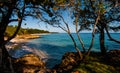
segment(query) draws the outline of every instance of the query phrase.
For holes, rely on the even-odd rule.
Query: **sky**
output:
[[[52,32],[67,33],[65,31],[60,28],[54,27],[50,25],[43,22],[39,22],[41,21],[39,19],[35,19],[31,17],[27,17],[26,20],[27,21],[23,21],[22,26],[24,28],[33,28],[42,30],[46,30]],[[66,21],[67,24],[68,22],[70,29],[71,33],[74,33],[75,31],[75,25],[73,25],[73,22],[70,16],[70,13],[66,11],[65,11],[62,16],[63,16],[65,21]],[[83,31],[81,32],[85,32],[88,33],[92,31]],[[61,23],[64,25],[64,24],[62,21]],[[28,25],[23,25],[26,24]]]
[[[61,32],[59,33],[65,32],[59,28],[54,27],[50,25],[43,22],[38,22],[40,21],[32,18],[28,18],[27,21],[23,21],[22,26],[24,28],[33,28],[42,30],[46,30],[52,32]],[[26,23],[28,25],[23,25]]]
[[[27,18],[27,20],[22,22],[22,28],[31,28],[35,29],[46,30],[52,32],[67,33],[65,31],[60,28],[54,27],[50,25],[43,22],[39,22],[39,20],[35,19],[34,19],[30,17],[31,18]],[[75,27],[72,23],[72,20],[71,22],[69,18],[65,18],[68,19],[66,21],[69,25],[70,23],[70,30],[73,34],[75,31]],[[87,33],[92,32],[90,31],[81,31]],[[26,25],[25,26],[25,24],[26,24]]]
[[[66,33],[64,32],[66,31],[64,31],[60,28],[54,27],[50,25],[43,22],[39,22],[41,21],[38,19],[33,18],[31,17],[27,17],[26,20],[25,19],[22,23],[22,28],[31,28],[35,29],[46,30],[52,32]],[[75,32],[74,25],[73,25],[70,17],[67,16],[69,15],[64,13],[63,17],[64,16],[65,17],[65,21],[70,24],[70,28],[71,32]],[[16,23],[18,22],[14,23],[16,22],[10,24],[14,25],[18,24]],[[26,25],[25,26],[25,24],[26,24]]]
[[[31,28],[35,29],[46,30],[52,32],[57,32],[64,33],[64,31],[59,28],[54,27],[47,24],[43,22],[39,22],[39,20],[31,18],[30,16],[29,18],[28,18],[24,21],[22,21],[22,26],[20,27],[25,28]],[[18,24],[17,22],[13,22],[8,25],[14,25],[14,26]],[[26,25],[25,26],[25,24],[26,24]]]
[[[35,29],[46,30],[52,32],[67,33],[64,31],[60,28],[54,27],[50,25],[43,22],[39,22],[39,20],[31,18],[32,17],[30,17],[25,20],[27,21],[23,21],[22,24],[22,28],[31,28]],[[67,20],[66,19],[67,23],[71,24],[70,25],[70,29],[71,33],[74,33],[75,31],[75,27],[72,23],[72,20],[71,22],[69,18],[66,18]],[[91,31],[83,30],[85,31],[81,31],[81,33],[89,33],[93,31]],[[119,24],[116,22],[115,22],[110,25],[112,25]],[[18,23],[11,23],[12,25],[16,25]],[[120,22],[118,23],[120,24]],[[26,25],[25,26],[25,24],[26,24]],[[112,31],[111,30],[111,32],[112,32]],[[120,31],[119,32],[120,34]]]
[[[39,22],[39,20],[35,19],[34,19],[30,17],[31,18],[27,18],[27,20],[22,22],[22,28],[31,28],[35,29],[46,30],[52,32],[67,33],[64,31],[60,28],[54,27],[50,25],[43,22]],[[70,25],[70,30],[73,34],[75,31],[75,27],[72,23],[72,20],[71,23],[69,18],[66,18],[67,20],[66,19],[67,23],[71,24]],[[89,33],[93,31],[91,31],[83,30],[85,31],[81,31],[81,33]],[[110,24],[113,25],[119,24],[115,22],[113,23]],[[12,23],[14,25],[18,23]],[[119,23],[120,24],[120,21]],[[26,25],[25,26],[25,24],[26,24]],[[111,30],[111,32],[112,32],[112,31]],[[120,31],[119,32],[120,34]]]
[[[52,32],[53,32],[65,33],[66,32],[62,30],[62,29],[54,27],[50,25],[43,22],[38,22],[41,20],[37,19],[39,20],[29,17],[30,18],[27,17],[26,21],[23,21],[22,24],[22,28],[32,28],[36,29],[45,30]],[[64,13],[62,13],[64,17],[66,22],[70,25],[70,30],[71,32],[75,32],[75,27],[72,23],[74,22],[71,20],[70,14],[71,15],[68,10],[68,13],[67,11],[64,11]],[[81,32],[88,33],[92,31],[89,31],[85,30],[87,31],[83,31]],[[18,23],[11,23],[12,25],[16,25]],[[23,25],[26,24],[28,25]],[[46,14],[45,16],[47,16]],[[84,5],[83,4],[83,6],[84,6]],[[119,22],[119,24],[120,24],[120,23]]]
[[[35,19],[31,17],[27,17],[26,20],[25,19],[22,23],[22,28],[31,28],[35,29],[46,30],[52,32],[66,33],[64,32],[66,31],[64,31],[60,28],[54,27],[50,25],[43,22],[39,22],[41,21],[39,19]],[[71,33],[74,33],[75,31],[75,26],[73,25],[73,21],[72,21],[69,13],[67,12],[62,13],[65,14],[63,16],[66,22],[69,24]],[[80,31],[84,33],[89,33],[93,31],[91,30],[92,31],[83,30],[85,31]],[[114,22],[110,24],[113,25],[119,24],[120,26],[120,22],[118,23],[119,22]],[[11,23],[12,25],[16,25],[18,23]],[[62,24],[64,24],[63,22]],[[25,24],[26,24],[26,25],[25,26]],[[119,32],[120,32],[120,31],[119,30]]]

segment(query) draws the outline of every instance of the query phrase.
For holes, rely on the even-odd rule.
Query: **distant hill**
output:
[[[18,33],[17,35],[32,34],[36,34],[45,33],[51,33],[48,31],[42,30],[29,28],[21,28]],[[6,31],[5,36],[11,36],[15,31],[17,27],[18,26],[8,26]]]

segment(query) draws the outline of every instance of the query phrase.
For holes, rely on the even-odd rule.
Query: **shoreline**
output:
[[[37,49],[33,47],[31,47],[28,45],[26,44],[33,39],[39,38],[42,36],[38,35],[32,35],[28,36],[27,34],[27,38],[26,35],[25,35],[23,36],[21,36],[26,38],[22,38],[21,37],[20,35],[20,39],[18,36],[15,38],[9,41],[6,45],[6,47],[8,51],[11,55],[12,56],[16,57],[14,58],[19,58],[25,55],[25,54],[29,54],[29,53],[39,56],[40,59],[44,61],[46,61],[47,57],[48,59],[48,54],[44,51]],[[13,51],[12,52],[12,53],[9,52]]]
[[[37,35],[30,34],[26,34],[24,35],[20,35],[16,36],[16,38],[21,39],[33,39],[40,38],[42,36],[35,34]]]
[[[28,42],[32,39],[42,38],[41,37],[41,35],[37,34],[27,34],[23,35],[18,35],[14,38],[11,40],[10,41],[10,42],[15,43],[24,43]]]

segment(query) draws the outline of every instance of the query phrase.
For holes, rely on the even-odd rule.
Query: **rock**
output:
[[[43,73],[46,73],[46,69],[45,64],[43,61],[41,61],[39,57],[33,54],[28,54],[24,56],[15,60],[13,65],[14,65],[15,72],[18,73],[38,73],[36,72],[41,73],[39,72]]]
[[[68,53],[64,53],[66,54],[64,55],[60,64],[55,66],[54,68],[57,72],[58,73],[62,73],[68,71],[69,71],[74,67],[80,62],[80,57],[79,59],[78,53],[72,52],[66,52]]]

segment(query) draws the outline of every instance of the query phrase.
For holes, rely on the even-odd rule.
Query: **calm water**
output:
[[[56,64],[60,63],[62,57],[65,52],[73,52],[77,50],[74,50],[73,42],[72,41],[70,37],[65,33],[61,33],[59,34],[54,34],[42,35],[42,38],[34,39],[28,43],[29,46],[35,48],[36,48],[46,53],[48,57],[47,60],[47,67],[51,68],[52,67]],[[105,44],[108,50],[116,49],[120,49],[120,44],[114,43],[116,42],[109,41],[107,36],[105,34],[106,39],[105,40]],[[85,47],[88,48],[90,44],[91,40],[91,34],[89,33],[83,33],[81,34],[80,34],[82,39],[83,39],[84,44],[85,42]],[[94,45],[92,49],[92,51],[100,51],[99,46],[99,34],[96,34],[95,37],[95,41]],[[115,38],[120,40],[120,33],[112,33],[111,35]],[[80,49],[82,50],[78,40],[76,36],[76,34],[72,34],[75,38],[75,39],[78,44],[77,44]]]

